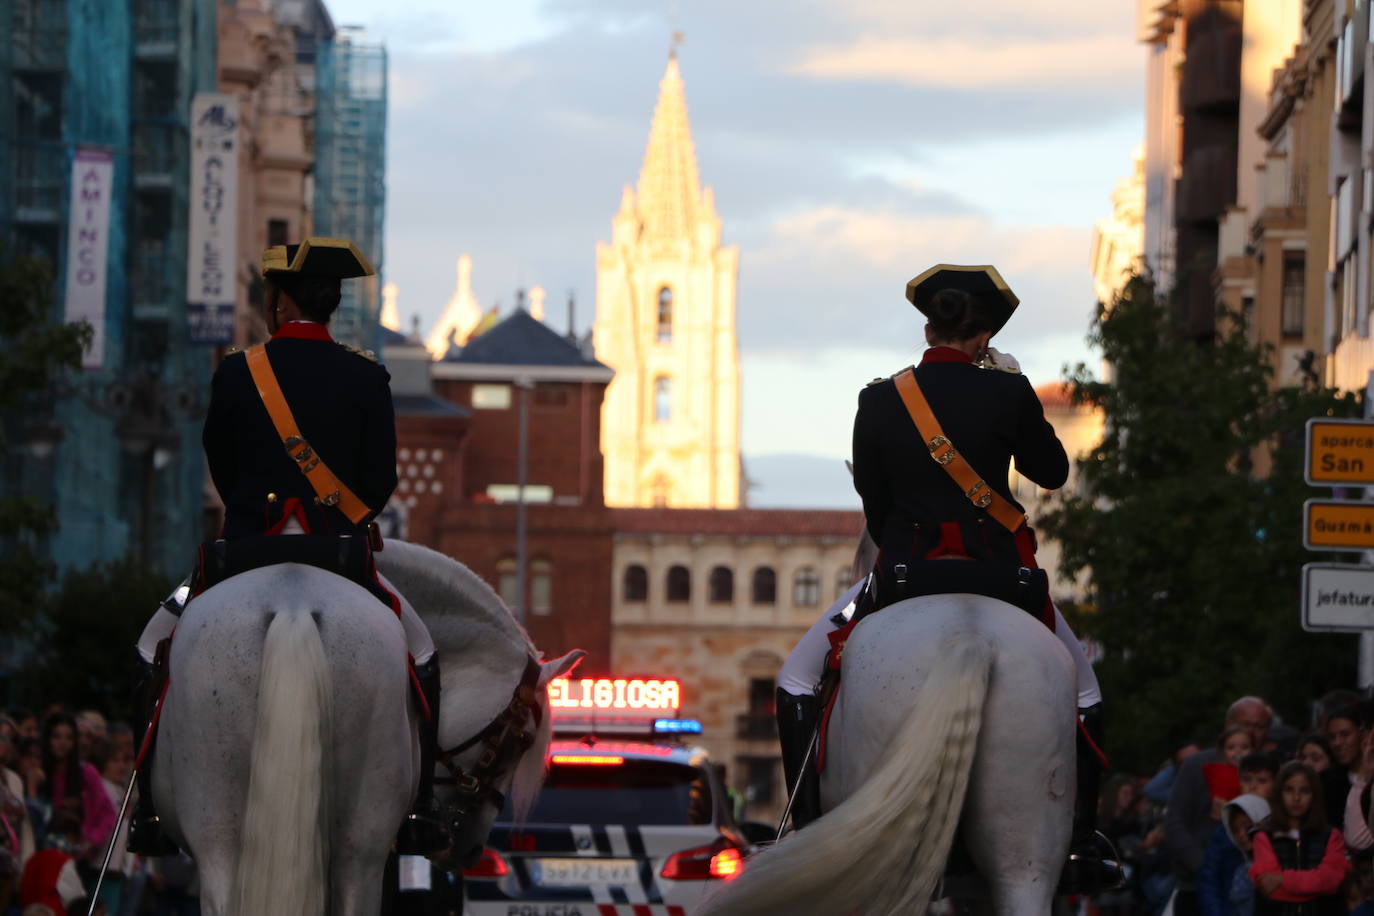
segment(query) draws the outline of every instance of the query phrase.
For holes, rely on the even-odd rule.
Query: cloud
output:
[[[1140,71],[1140,60],[1129,38],[1109,33],[1089,36],[1067,36],[1050,39],[1028,38],[990,38],[866,37],[848,43],[819,45],[803,53],[802,59],[790,67],[790,72],[825,80],[895,83],[915,87],[955,89],[996,89],[1014,85],[1020,87],[1060,87],[1066,84],[1134,83]]]

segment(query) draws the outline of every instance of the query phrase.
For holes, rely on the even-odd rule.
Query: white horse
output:
[[[1075,699],[1072,660],[1055,635],[1024,611],[994,599],[962,594],[920,597],[900,602],[859,622],[843,651],[843,681],[828,733],[826,766],[820,783],[824,816],[749,860],[743,872],[709,899],[699,914],[906,914],[923,913],[944,870],[957,828],[1000,916],[1046,916],[1070,840],[1075,776]]]
[[[169,834],[197,860],[202,907],[207,916],[306,916],[324,914],[375,916],[379,909],[385,858],[419,783],[417,729],[407,677],[405,640],[399,620],[368,591],[341,577],[306,565],[282,564],[246,572],[209,589],[188,605],[171,646],[169,686],[161,717],[153,780],[154,797]],[[443,672],[440,743],[449,748],[477,734],[509,708],[534,647],[493,591],[459,563],[425,548],[392,541],[377,559],[431,628]],[[478,852],[496,814],[498,794],[513,786],[516,806],[528,805],[542,780],[550,732],[545,685],[581,658],[575,653],[538,667],[536,705],[522,724],[531,740],[513,749],[482,805],[465,818],[454,847],[466,857]],[[456,758],[459,765],[473,767],[481,745]]]

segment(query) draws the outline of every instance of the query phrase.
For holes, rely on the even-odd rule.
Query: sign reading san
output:
[[[1374,420],[1312,418],[1307,421],[1307,459],[1305,473],[1307,484],[1317,486],[1347,486],[1374,485]]]

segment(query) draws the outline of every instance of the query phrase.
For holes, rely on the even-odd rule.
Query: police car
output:
[[[677,718],[681,685],[672,679],[579,678],[558,680],[549,685],[555,732],[546,784],[524,823],[510,823],[508,811],[499,818],[480,861],[466,872],[466,916],[687,916],[710,888],[741,873],[750,847],[733,816],[721,777],[703,749],[685,743],[702,730],[699,721]]]

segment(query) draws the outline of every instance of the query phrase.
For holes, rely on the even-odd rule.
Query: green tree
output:
[[[133,650],[129,634],[139,632],[156,603],[170,591],[171,583],[130,558],[110,565],[66,573],[57,591],[44,603],[45,614],[31,626],[31,650],[18,679],[18,699],[37,709],[58,702],[72,709],[95,708],[113,718],[132,721]]]
[[[0,461],[13,481],[18,464],[13,451],[29,417],[25,415],[35,402],[43,400],[55,378],[65,370],[79,370],[82,350],[91,338],[92,330],[86,323],[64,324],[53,322],[54,307],[50,266],[45,262],[29,257],[8,257],[0,250],[0,420]],[[51,506],[13,487],[0,490],[0,636],[17,636],[34,618],[44,590],[52,575],[52,568],[37,548],[37,541],[54,530],[57,523]]]
[[[1107,423],[1103,442],[1079,462],[1080,489],[1064,495],[1042,523],[1043,531],[1063,544],[1061,569],[1069,575],[1088,570],[1088,600],[1067,613],[1083,634],[1095,638],[1105,653],[1098,669],[1113,719],[1110,747],[1116,767],[1146,771],[1184,740],[1216,737],[1228,703],[1242,694],[1260,694],[1290,722],[1302,726],[1308,721],[1310,701],[1332,688],[1353,684],[1356,655],[1355,637],[1307,634],[1300,626],[1300,569],[1314,557],[1302,548],[1301,502],[1315,493],[1302,480],[1304,420],[1315,415],[1358,415],[1356,398],[1313,386],[1274,389],[1268,353],[1251,343],[1240,315],[1222,314],[1214,340],[1201,345],[1176,333],[1169,306],[1145,279],[1135,277],[1112,306],[1099,311],[1088,337],[1112,369],[1104,380],[1081,364],[1067,374],[1076,402],[1100,407]]]

